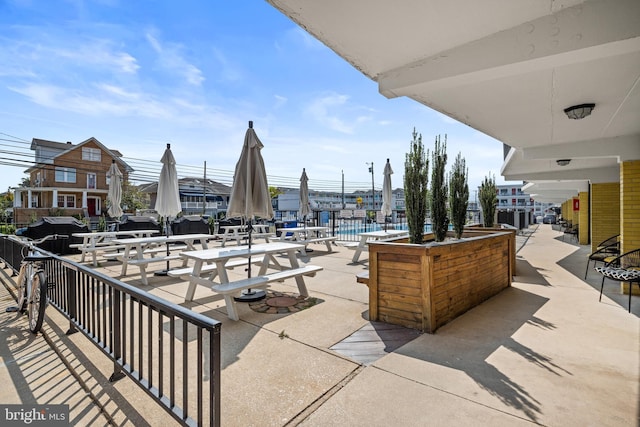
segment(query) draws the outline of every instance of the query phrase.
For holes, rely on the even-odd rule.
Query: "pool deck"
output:
[[[324,426],[455,425],[640,426],[640,296],[633,296],[632,313],[627,313],[627,295],[622,295],[618,284],[606,282],[604,299],[599,303],[600,277],[594,270],[583,280],[589,247],[562,240],[563,234],[545,223],[529,236],[518,236],[517,274],[511,287],[431,334],[423,334],[369,364],[359,363],[330,348],[367,324],[368,288],[356,282],[355,275],[367,268],[367,260],[351,263],[352,251],[338,245],[331,254],[319,246],[300,260],[325,268],[306,282],[311,296],[319,299],[318,304],[298,312],[282,314],[261,314],[239,303],[240,322],[228,319],[222,298],[199,286],[193,303],[184,303],[186,282],[170,277],[150,277],[150,286],[142,286],[139,276],[129,275],[123,281],[222,322],[222,357],[221,414],[223,426]],[[14,303],[7,289],[13,280],[6,269],[0,272],[1,315],[0,403],[46,404],[69,403],[72,425],[106,425],[110,420],[117,425],[172,425],[176,424],[126,378],[112,384],[107,381],[112,364],[79,334],[64,336],[66,321],[53,309],[49,307],[43,335],[33,336],[28,332],[25,318],[3,310]],[[119,263],[109,261],[96,268],[115,278],[119,273]],[[272,285],[273,290],[296,293],[295,280]],[[247,274],[234,270],[230,274]]]

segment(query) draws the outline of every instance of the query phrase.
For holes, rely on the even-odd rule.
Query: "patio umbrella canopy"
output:
[[[156,204],[155,208],[159,215],[164,217],[165,225],[165,234],[169,236],[170,232],[169,219],[176,216],[182,211],[179,194],[179,186],[175,159],[170,149],[170,144],[167,144],[166,149],[161,159],[162,167],[158,184]],[[166,271],[155,273],[158,275],[166,275]],[[169,262],[167,259],[166,270],[169,271]],[[169,245],[167,241],[167,257],[169,254]]]
[[[386,229],[386,217],[392,215],[392,204],[391,206],[392,193],[391,176],[393,172],[388,158],[383,173],[383,182],[382,201],[381,212],[385,217],[385,231]]]
[[[299,209],[300,216],[301,216],[303,220],[303,226],[306,234],[307,217],[310,212],[309,200],[308,183],[308,178],[304,167],[300,180],[299,201],[300,206]],[[312,252],[312,249],[306,248],[305,251],[308,252]]]
[[[179,186],[175,159],[170,149],[170,144],[167,144],[167,147],[161,159],[161,163],[163,164],[158,183],[156,204],[155,209],[160,216],[164,217],[166,222],[168,218],[177,216],[182,211],[179,195]]]
[[[241,155],[236,165],[227,213],[227,218],[242,217],[248,224],[248,244],[251,249],[252,220],[256,217],[269,219],[273,218],[273,212],[263,159],[260,152],[263,147],[253,128],[253,122],[249,120],[249,127],[246,132]],[[263,298],[267,295],[264,291],[248,289],[241,297],[234,298],[238,301],[245,302],[255,301]],[[251,278],[251,259],[249,256],[247,272]]]
[[[107,199],[109,202],[108,215],[112,218],[119,218],[123,215],[123,211],[121,207],[122,191],[122,183],[123,175],[118,168],[114,159],[107,174],[110,179]]]
[[[241,217],[248,221],[256,217],[267,218],[273,218],[273,213],[264,164],[260,151],[263,147],[253,128],[253,122],[250,120],[248,129],[246,133],[240,158],[236,165],[234,176],[234,181],[227,210],[227,218]]]
[[[306,218],[310,211],[309,203],[308,182],[308,178],[304,167],[300,180],[299,201],[299,211],[300,215],[303,219],[304,224],[306,227]]]

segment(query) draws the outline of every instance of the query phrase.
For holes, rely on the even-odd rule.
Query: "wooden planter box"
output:
[[[404,243],[407,239],[369,244],[369,277],[367,283],[369,287],[369,320],[405,326],[430,333],[510,286],[512,277],[515,272],[515,232],[502,230],[474,229],[465,232],[462,239],[421,245]],[[425,234],[425,241],[431,236]]]

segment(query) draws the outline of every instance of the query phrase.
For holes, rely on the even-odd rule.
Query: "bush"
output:
[[[10,224],[0,224],[0,234],[4,234],[9,235],[14,234],[16,230],[16,228],[14,225]]]
[[[468,179],[468,171],[465,160],[459,152],[456,158],[450,174],[449,181],[450,187],[449,204],[451,212],[451,220],[456,238],[461,238],[464,230],[464,226],[466,222],[469,194]]]
[[[489,228],[494,226],[494,222],[497,200],[497,188],[495,183],[495,179],[493,176],[485,177],[480,187],[479,196],[483,217],[484,226]]]
[[[446,134],[444,144],[441,144],[440,136],[436,136],[433,157],[433,163],[430,198],[430,204],[432,224],[432,229],[436,242],[440,242],[445,239],[448,228],[449,222],[447,206],[448,192],[448,186],[445,177],[445,169],[447,160],[446,147]]]
[[[409,230],[409,243],[420,244],[423,242],[424,227],[427,211],[428,179],[428,171],[429,161],[422,142],[422,136],[418,134],[415,129],[412,134],[413,139],[410,143],[410,150],[406,155],[404,180],[405,204],[407,223]]]

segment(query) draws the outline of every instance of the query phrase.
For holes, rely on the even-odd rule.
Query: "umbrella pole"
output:
[[[306,239],[308,238],[306,230],[307,222],[307,216],[306,213],[303,217],[303,226],[305,238]],[[305,247],[305,252],[313,252],[313,249],[311,249],[307,247]]]
[[[245,291],[243,291],[239,297],[234,297],[234,300],[238,302],[252,302],[260,300],[266,298],[266,291],[257,289],[259,290],[249,288]],[[253,232],[252,220],[250,220],[248,224],[248,244],[249,254],[251,253],[252,241],[252,230]],[[247,273],[248,271],[248,278],[251,278],[251,255],[249,255],[248,260]]]
[[[169,217],[165,218],[165,235],[167,239],[166,244],[166,255],[168,258],[170,254],[168,236],[169,238],[168,223],[168,218]],[[156,276],[167,276],[170,268],[169,264],[169,260],[167,258],[166,263],[166,269],[164,270],[158,271],[153,274]]]

